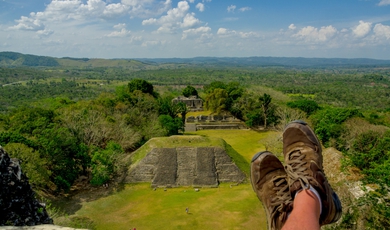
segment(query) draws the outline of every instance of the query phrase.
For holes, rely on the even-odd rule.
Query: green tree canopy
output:
[[[328,147],[330,143],[328,142],[332,139],[336,140],[339,138],[343,131],[342,123],[348,119],[354,117],[363,117],[360,111],[356,109],[334,108],[325,108],[318,111],[312,115],[310,117],[313,123],[315,133],[317,134],[318,138],[322,141],[324,145]]]
[[[213,113],[220,114],[227,111],[226,108],[226,101],[228,97],[228,94],[226,90],[224,89],[217,88],[207,95],[205,102],[205,107]]]
[[[154,96],[156,95],[154,91],[153,85],[150,83],[142,79],[132,79],[128,84],[128,88],[130,93],[132,93],[137,90],[138,90],[144,93],[147,93]]]
[[[205,84],[204,89],[206,93],[210,93],[215,89],[226,89],[226,84],[224,82],[218,81],[214,81],[209,84],[210,85],[206,85]]]
[[[288,101],[287,106],[291,108],[297,108],[301,110],[307,114],[307,116],[309,116],[319,109],[320,109],[320,107],[315,101],[311,100],[303,99],[304,100],[300,100],[289,102]]]
[[[188,85],[187,87],[183,89],[182,94],[186,97],[194,96],[198,96],[198,93],[196,89],[192,86]]]

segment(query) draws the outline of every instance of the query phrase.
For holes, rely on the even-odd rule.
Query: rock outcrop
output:
[[[0,226],[8,225],[19,226],[30,226],[44,224],[52,224],[53,222],[46,212],[44,205],[40,204],[35,197],[35,193],[33,192],[26,176],[22,171],[18,159],[11,159],[4,149],[0,145],[0,187],[1,185],[0,194]]]
[[[174,148],[154,148],[134,167],[129,172],[125,179],[124,183],[143,182],[151,182],[152,187],[169,187],[188,186],[201,187],[205,186],[212,187],[216,187],[221,182],[234,182],[236,183],[244,181],[246,178],[245,174],[237,167],[223,148],[217,147],[178,147]]]

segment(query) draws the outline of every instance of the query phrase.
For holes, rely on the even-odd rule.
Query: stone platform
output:
[[[205,187],[217,187],[220,182],[233,182],[238,183],[244,181],[246,178],[245,174],[236,166],[224,149],[217,147],[178,147],[176,148],[154,148],[133,168],[128,173],[125,179],[124,183],[145,182],[151,182],[152,187],[175,187],[182,186]]]

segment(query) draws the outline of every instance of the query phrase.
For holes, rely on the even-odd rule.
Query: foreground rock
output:
[[[44,224],[52,224],[53,222],[46,212],[44,205],[40,204],[35,197],[35,195],[28,181],[28,178],[23,173],[20,167],[18,159],[11,159],[4,149],[0,145],[0,184],[1,188],[0,193],[0,226],[10,225],[11,226],[30,226]]]

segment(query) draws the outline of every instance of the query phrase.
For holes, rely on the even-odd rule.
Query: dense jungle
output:
[[[193,115],[183,103],[173,104],[172,99],[178,96],[197,96],[203,100],[206,115],[232,115],[245,123],[249,130],[259,133],[280,132],[289,121],[300,119],[309,121],[325,148],[335,148],[343,154],[340,162],[343,173],[357,176],[365,191],[364,196],[354,199],[345,196],[343,219],[327,229],[353,229],[358,221],[365,229],[385,229],[390,227],[390,208],[389,204],[390,178],[390,62],[370,60],[275,58],[205,58],[183,59],[150,59],[128,60],[122,59],[54,58],[8,52],[0,52],[0,143],[11,156],[22,160],[22,167],[36,193],[49,203],[59,197],[67,197],[81,177],[89,178],[89,186],[100,187],[116,179],[125,166],[121,160],[141,147],[151,138],[185,134],[185,118]],[[81,219],[65,222],[70,226],[79,227]],[[53,202],[52,213],[58,213],[59,208]]]

